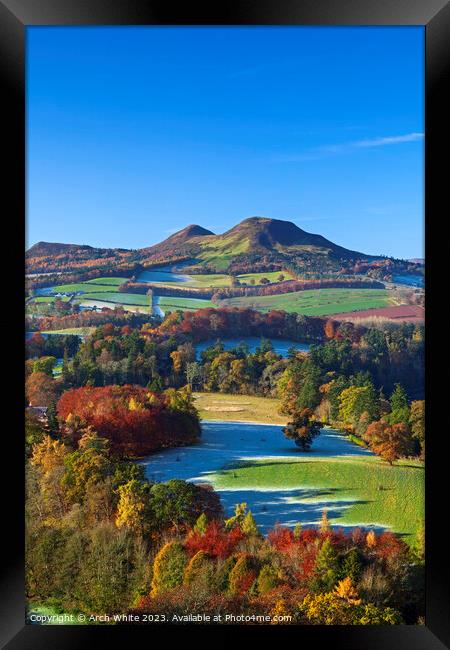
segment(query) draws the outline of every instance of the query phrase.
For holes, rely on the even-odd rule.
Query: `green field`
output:
[[[415,544],[415,536],[424,519],[424,469],[419,462],[405,461],[392,467],[375,457],[358,458],[340,457],[315,457],[311,456],[292,461],[280,459],[249,462],[216,474],[214,478],[214,486],[222,488],[245,489],[254,487],[283,489],[296,487],[317,490],[317,495],[304,499],[305,502],[317,500],[342,501],[353,501],[348,508],[343,509],[341,516],[330,519],[333,524],[366,525],[370,524],[390,527],[391,531],[402,535],[408,543]]]
[[[85,281],[87,282],[83,284],[97,284],[102,285],[119,286],[123,284],[127,281],[127,278],[111,277],[101,277]]]
[[[44,334],[53,334],[70,335],[87,336],[94,332],[96,328],[94,327],[81,327],[77,328],[70,328],[55,330],[49,330],[41,332]]]
[[[51,303],[57,301],[55,300],[60,300],[63,302],[68,302],[70,298],[67,296],[63,296],[59,298],[55,296],[38,296],[29,301],[31,304],[36,303]]]
[[[101,285],[97,283],[85,282],[79,283],[73,283],[60,285],[52,287],[52,293],[85,293],[114,292],[118,292],[118,286],[113,284],[107,284]]]
[[[150,302],[149,296],[142,294],[115,292],[104,292],[102,291],[97,293],[93,292],[86,296],[86,300],[92,301],[96,301],[96,300],[109,302],[117,304],[128,305],[149,306]],[[78,302],[84,302],[84,296],[78,296]]]
[[[231,276],[224,274],[196,274],[194,275],[189,275],[189,287],[203,288],[216,287],[227,287],[231,285]],[[179,283],[174,282],[173,284],[171,281],[170,286],[176,285],[181,286],[186,286],[186,283],[179,282]]]
[[[263,311],[275,309],[298,313],[310,316],[321,316],[351,311],[355,311],[383,307],[389,305],[388,292],[383,289],[317,289],[266,296],[252,296],[227,299],[221,302],[224,306],[249,307]]]
[[[217,308],[210,300],[192,298],[161,296],[160,295],[158,305],[164,312],[180,310],[195,310],[203,308]]]
[[[280,406],[280,400],[254,396],[242,395],[234,395],[218,393],[194,393],[195,405],[198,410],[202,419],[213,420],[239,421],[278,424],[287,424],[287,417],[277,414]]]
[[[279,271],[263,273],[254,273],[244,274],[237,276],[240,281],[250,284],[251,280],[255,280],[255,284],[259,286],[261,278],[266,278],[272,283],[279,282],[278,278],[281,275],[285,276],[283,281],[285,281],[293,279],[293,277],[288,271],[282,270],[284,271]]]
[[[128,300],[126,303],[119,300],[114,301],[101,298],[91,299],[91,294],[87,294],[86,298],[82,297],[78,298],[77,302],[86,307],[100,307],[98,308],[106,307],[112,309],[119,306],[123,306],[126,311],[138,313],[150,313],[151,309],[149,305],[147,306],[136,304],[129,304]],[[118,294],[121,295],[137,295],[135,294]]]

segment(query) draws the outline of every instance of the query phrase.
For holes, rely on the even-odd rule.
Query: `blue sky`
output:
[[[421,27],[358,28],[262,27],[244,28],[192,27],[33,27],[27,29],[27,246],[41,240],[111,247],[137,248],[154,244],[192,222],[221,233],[247,217],[257,215],[289,220],[310,232],[317,232],[348,248],[374,254],[414,257],[423,256],[423,84],[424,31]]]

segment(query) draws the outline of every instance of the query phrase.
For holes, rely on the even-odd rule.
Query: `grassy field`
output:
[[[60,298],[55,297],[57,296],[37,296],[39,297],[34,297],[30,302],[31,304],[36,303],[51,303],[57,301],[55,300],[60,300],[63,302],[68,302],[70,298],[67,296],[63,296]]]
[[[222,287],[231,287],[231,275],[216,273],[218,274],[198,274],[188,275],[189,279],[189,287],[197,288]],[[253,279],[258,286],[262,278],[266,278],[271,282],[278,282],[279,274],[284,274],[284,281],[292,279],[292,275],[288,271],[259,273],[241,274],[236,277],[241,281],[249,285]],[[175,286],[186,287],[186,282],[178,282],[174,281],[166,284],[163,281],[162,285],[171,287]]]
[[[123,284],[127,281],[127,278],[111,277],[101,277],[86,281],[84,284],[106,285],[113,286],[119,286]]]
[[[88,300],[97,301],[95,300],[105,301],[118,304],[129,305],[148,306],[150,301],[149,297],[143,294],[126,293],[118,292],[104,292],[102,291],[97,293],[95,292],[90,293],[86,298]],[[83,300],[84,296],[80,296],[78,301]]]
[[[321,316],[344,312],[362,310],[387,306],[389,302],[387,290],[381,289],[317,289],[270,296],[259,296],[232,298],[223,301],[223,305],[237,307],[250,307],[264,311],[276,309],[312,316]]]
[[[59,285],[52,287],[52,293],[88,293],[111,292],[118,292],[118,285],[111,284],[107,284],[101,285],[98,283],[84,282],[79,283],[74,283]]]
[[[97,329],[94,327],[80,327],[78,328],[70,328],[55,330],[49,330],[41,332],[44,334],[55,334],[70,335],[87,336]]]
[[[245,489],[253,487],[287,488],[302,487],[317,489],[317,495],[310,500],[324,499],[340,501],[351,500],[355,502],[342,511],[342,515],[334,519],[330,517],[332,523],[336,525],[343,524],[355,525],[371,524],[389,527],[392,531],[403,536],[408,543],[414,544],[417,531],[424,518],[424,469],[420,464],[406,461],[398,465],[391,466],[375,457],[358,458],[302,457],[295,461],[282,459],[250,462],[234,468],[225,470],[215,475],[214,485],[221,488]]]
[[[180,310],[195,310],[203,308],[215,308],[216,306],[209,300],[179,297],[161,296],[159,298],[158,305],[164,312]]]
[[[85,299],[81,297],[77,302],[86,307],[96,307],[101,308],[105,307],[113,309],[119,306],[123,306],[124,310],[135,313],[145,313],[149,314],[151,311],[150,306],[137,305],[133,305],[128,303],[124,303],[119,300],[115,301],[100,299],[91,299],[91,294],[88,294]]]
[[[189,287],[201,288],[218,287],[227,287],[231,285],[231,276],[224,274],[196,274],[194,275],[189,275],[190,280],[189,283]],[[183,287],[187,284],[182,282],[176,283],[171,283],[171,286],[176,285]]]
[[[293,277],[288,271],[282,270],[284,271],[279,271],[263,273],[254,273],[244,274],[237,276],[240,281],[249,284],[253,280],[255,280],[255,284],[259,286],[261,278],[266,278],[272,283],[279,282],[278,278],[281,275],[285,276],[283,281],[285,281],[293,279]]]
[[[288,421],[286,417],[278,414],[280,403],[279,399],[270,399],[262,397],[242,395],[234,395],[218,393],[194,393],[195,403],[202,419],[213,420],[238,421],[267,423],[274,424],[284,424]]]

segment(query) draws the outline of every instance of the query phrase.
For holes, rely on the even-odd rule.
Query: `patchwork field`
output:
[[[95,284],[104,285],[119,286],[128,280],[126,278],[114,277],[101,277],[86,281],[85,285],[86,284]]]
[[[418,305],[397,305],[399,306],[394,306],[358,312],[357,314],[351,313],[339,313],[334,315],[335,320],[353,320],[357,321],[358,318],[370,318],[377,317],[402,322],[423,322],[425,317],[425,312],[424,308]]]
[[[149,296],[139,294],[116,292],[90,292],[87,299],[93,301],[99,300],[117,304],[128,305],[148,306],[150,301]],[[82,295],[78,300],[83,299]]]
[[[60,300],[63,302],[67,302],[70,300],[70,296],[55,297],[57,296],[37,296],[39,297],[35,297],[28,301],[28,304],[51,303],[55,302],[56,300]]]
[[[157,304],[164,312],[180,310],[195,310],[203,308],[215,308],[216,306],[210,300],[206,300],[193,298],[176,297],[164,296],[159,296]]]
[[[218,393],[194,393],[195,405],[199,412],[202,419],[210,420],[229,421],[257,422],[273,424],[286,424],[288,419],[284,416],[279,414],[280,400],[254,396],[240,395],[234,395]]]
[[[177,273],[161,272],[154,272],[155,280],[151,279],[151,272],[146,271],[148,280],[165,286],[165,281],[164,276],[167,275],[167,286],[173,287],[174,286],[186,287],[186,284],[193,288],[226,287],[230,287],[232,279],[230,275],[224,274],[201,274],[185,275],[177,277]],[[276,271],[278,272],[257,273],[243,274],[236,276],[241,283],[260,285],[261,278],[265,278],[272,283],[279,282],[280,275],[284,276],[284,281],[290,280],[293,276],[287,271]]]
[[[89,293],[89,299],[85,299],[81,298],[78,301],[81,307],[91,308],[96,307],[100,309],[104,307],[111,309],[115,309],[116,307],[121,306],[127,311],[138,313],[151,313],[151,307],[137,304],[130,304],[117,300],[116,301],[99,299],[90,299],[91,297]]]
[[[215,475],[213,484],[219,489],[245,490],[250,489],[278,489],[301,488],[301,502],[305,504],[328,500],[330,522],[336,525],[369,525],[385,527],[403,536],[411,544],[415,544],[415,537],[424,519],[424,469],[419,463],[407,462],[392,467],[374,456],[360,457],[317,457],[304,455],[298,459],[266,459],[240,463]],[[333,503],[344,506],[333,518]],[[306,496],[302,488],[307,488]],[[291,497],[296,500],[295,493]]]
[[[301,291],[278,295],[245,297],[233,298],[222,301],[223,306],[244,307],[249,307],[265,311],[277,309],[313,316],[323,316],[338,313],[384,307],[389,304],[388,292],[383,289],[314,289],[316,290]]]
[[[77,283],[64,284],[51,287],[52,294],[61,293],[88,293],[111,292],[117,292],[119,287],[123,282],[122,278],[119,284],[110,282],[101,284],[98,278],[95,282],[89,281]],[[108,280],[112,280],[113,278],[108,278]]]
[[[202,288],[215,287],[226,287],[231,286],[231,276],[224,274],[196,274],[187,276],[189,279],[188,283],[190,287]],[[183,283],[179,283],[175,282],[174,284],[179,284],[183,287]]]
[[[81,327],[77,328],[70,328],[55,330],[49,330],[41,332],[45,334],[55,335],[59,334],[64,335],[77,335],[81,337],[85,337],[89,335],[95,331],[96,327]]]

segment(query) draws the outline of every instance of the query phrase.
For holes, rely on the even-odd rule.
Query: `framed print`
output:
[[[449,9],[442,0],[425,3],[282,3],[276,7],[229,4],[203,11],[138,2],[79,3],[1,0],[0,7],[7,171],[3,194],[8,201],[3,316],[6,465],[12,470],[2,486],[7,549],[2,580],[2,648],[74,648],[160,636],[248,641],[254,633],[307,644],[322,642],[345,648],[440,649],[448,644],[448,595],[445,520],[445,385],[430,368],[446,338],[434,323],[445,322],[433,283],[445,276],[437,236],[444,198],[443,168],[437,162],[447,118]]]

